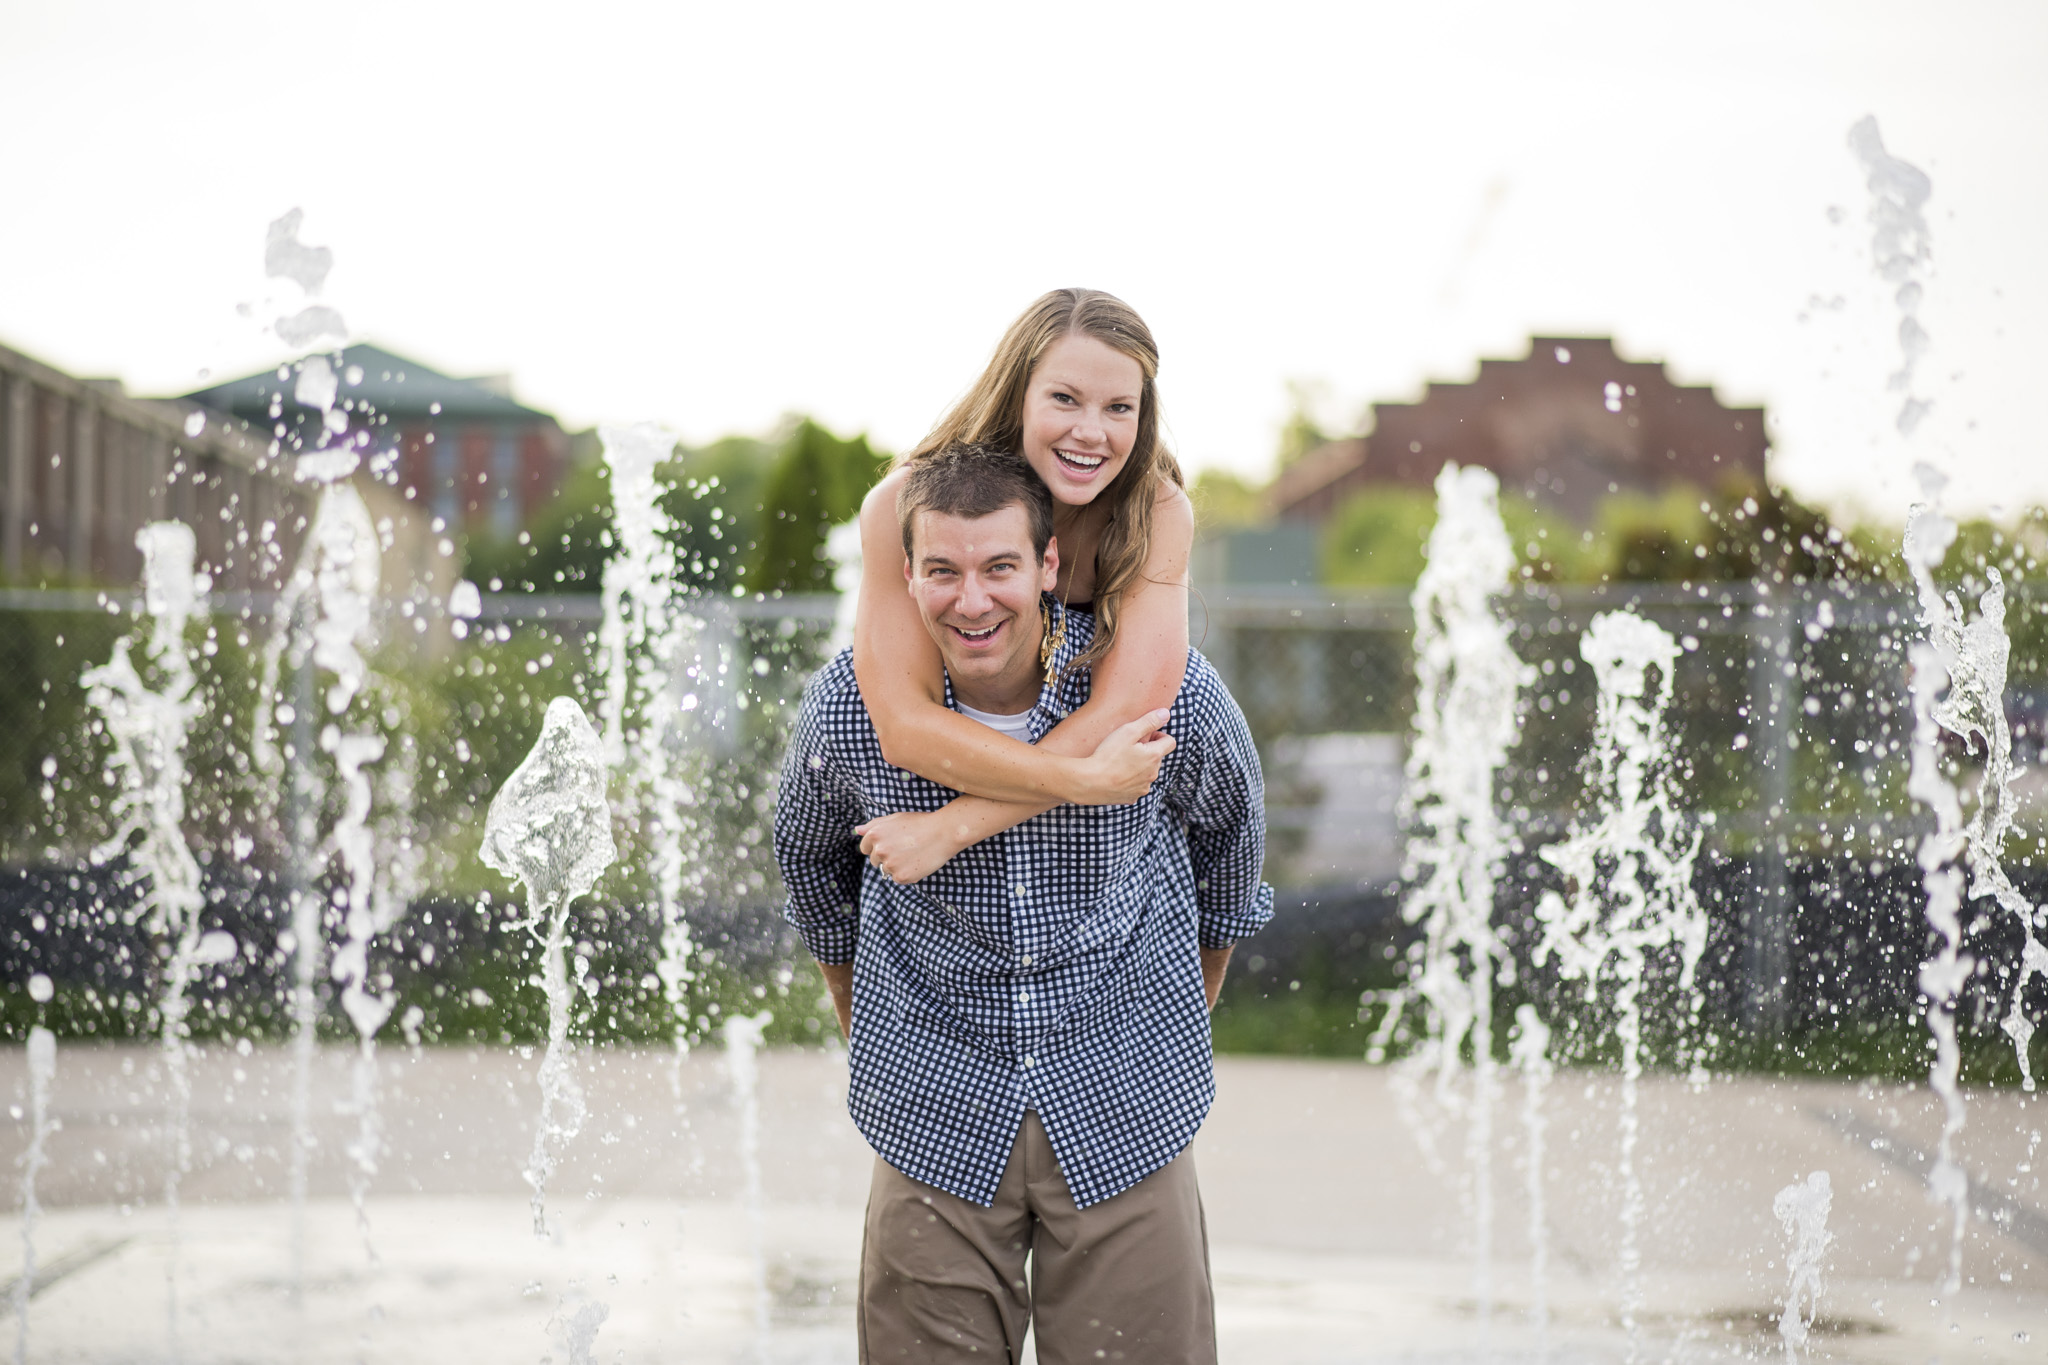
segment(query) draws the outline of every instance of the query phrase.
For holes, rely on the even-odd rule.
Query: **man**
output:
[[[844,652],[808,687],[782,772],[774,839],[793,922],[820,963],[850,1045],[849,1112],[878,1155],[866,1218],[858,1305],[863,1361],[1016,1360],[1029,1324],[1043,1365],[1085,1360],[1204,1361],[1216,1355],[1205,1233],[1189,1145],[1215,1094],[1207,1020],[1232,946],[1271,917],[1271,889],[1261,884],[1263,788],[1245,720],[1207,662],[1191,650],[1185,682],[1163,725],[1173,741],[1143,738],[1158,720],[1128,727],[1109,743],[1149,743],[1165,755],[1149,794],[1130,806],[1057,808],[962,853],[923,882],[901,887],[863,862],[855,826],[895,811],[937,810],[956,794],[885,763]],[[946,665],[948,705],[1031,742],[1087,698],[1087,673],[1062,671],[1090,642],[1092,621],[1075,613],[1041,666],[1058,564],[1049,492],[1021,456],[961,447],[919,461],[899,497],[909,589]]]

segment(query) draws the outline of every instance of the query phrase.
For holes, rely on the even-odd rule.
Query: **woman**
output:
[[[1188,644],[1186,575],[1194,517],[1178,464],[1163,444],[1156,388],[1157,350],[1148,328],[1132,309],[1106,292],[1068,289],[1046,294],[1012,324],[980,379],[903,464],[954,441],[984,442],[1018,448],[1054,494],[1060,600],[1095,612],[1096,635],[1076,665],[1092,668],[1091,698],[1032,747],[946,708],[941,660],[904,588],[902,542],[895,509],[901,466],[868,493],[860,514],[863,574],[855,629],[853,666],[888,762],[964,793],[942,811],[893,814],[863,826],[862,853],[899,884],[920,880],[967,847],[1062,803],[1109,804],[1137,800],[1147,789],[1171,740],[1144,741],[1164,720],[1183,679]]]

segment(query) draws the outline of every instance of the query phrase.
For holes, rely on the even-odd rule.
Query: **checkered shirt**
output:
[[[873,1148],[900,1172],[985,1206],[991,1204],[1026,1108],[1038,1111],[1078,1207],[1115,1195],[1166,1164],[1190,1142],[1214,1099],[1212,1057],[1198,947],[1222,948],[1255,933],[1272,915],[1272,889],[1259,881],[1264,846],[1262,773],[1243,715],[1208,662],[1193,650],[1166,728],[1178,741],[1146,797],[1126,806],[1061,806],[968,849],[922,883],[900,887],[864,862],[852,826],[890,812],[939,810],[957,793],[887,764],[857,689],[849,651],[829,663],[808,685],[781,774],[774,849],[790,897],[785,914],[821,963],[854,963],[849,1112]],[[1033,742],[1088,698],[1086,669],[1043,689],[1029,725]],[[1092,618],[1072,612],[1058,662],[1070,661],[1092,638]]]

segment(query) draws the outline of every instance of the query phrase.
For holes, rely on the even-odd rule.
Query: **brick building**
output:
[[[1428,488],[1446,461],[1492,469],[1503,484],[1583,525],[1591,523],[1601,499],[1616,491],[1656,494],[1679,482],[1710,490],[1736,479],[1763,487],[1767,449],[1763,409],[1725,407],[1709,388],[1674,385],[1660,363],[1622,360],[1607,337],[1536,337],[1524,359],[1482,361],[1476,379],[1466,383],[1430,383],[1417,403],[1374,403],[1369,433],[1316,448],[1281,473],[1270,491],[1275,510],[1284,520],[1323,522],[1353,490],[1388,483]]]
[[[126,394],[118,380],[77,378],[19,352],[0,346],[0,580],[13,586],[132,585],[142,569],[134,534],[146,522],[173,517],[195,528],[199,561],[223,591],[273,586],[281,565],[293,551],[311,498],[268,459],[268,440],[207,419],[194,403],[142,399]]]
[[[340,381],[338,402],[347,406],[353,427],[373,429],[372,450],[396,452],[395,481],[400,494],[451,529],[501,538],[514,534],[558,492],[570,455],[570,439],[553,417],[514,401],[506,376],[455,378],[366,343],[345,348],[334,367]],[[187,395],[188,400],[230,415],[267,436],[301,431],[309,449],[318,430],[319,414],[292,402],[293,379],[288,369],[266,372]]]

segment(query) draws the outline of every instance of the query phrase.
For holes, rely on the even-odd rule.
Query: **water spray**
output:
[[[89,705],[97,712],[111,745],[107,763],[114,831],[92,854],[97,863],[126,858],[123,878],[142,892],[131,920],[142,918],[151,938],[168,946],[161,1008],[161,1034],[169,1091],[169,1158],[164,1190],[172,1246],[166,1269],[170,1353],[178,1355],[179,1186],[190,1165],[189,988],[203,962],[201,920],[205,902],[199,866],[185,838],[186,751],[191,726],[204,711],[185,634],[188,623],[202,608],[211,580],[195,568],[196,544],[192,529],[178,521],[144,525],[135,538],[143,557],[143,609],[152,620],[144,651],[160,685],[150,688],[134,664],[131,636],[116,642],[109,662],[82,675]]]
[[[1512,629],[1494,603],[1511,581],[1516,558],[1498,511],[1498,482],[1492,471],[1446,463],[1436,479],[1438,515],[1412,601],[1417,682],[1414,733],[1407,762],[1404,822],[1413,830],[1408,847],[1402,917],[1425,927],[1416,968],[1404,993],[1421,999],[1428,1036],[1417,1063],[1435,1071],[1437,1100],[1449,1111],[1466,1113],[1466,1154],[1474,1216],[1474,1286],[1483,1321],[1490,1318],[1493,1293],[1493,1119],[1498,1087],[1493,1024],[1495,985],[1512,980],[1512,961],[1492,926],[1496,886],[1511,842],[1495,801],[1498,778],[1519,735],[1520,694],[1536,675],[1511,648]],[[1391,1005],[1374,1041],[1379,1052],[1402,1007]],[[1470,1047],[1471,1097],[1465,1104],[1456,1093]]]
[[[587,959],[577,954],[572,988],[567,946],[568,910],[574,899],[588,894],[617,856],[605,794],[605,765],[598,735],[579,706],[567,697],[550,700],[537,744],[496,794],[488,811],[480,855],[486,866],[525,886],[527,914],[513,925],[531,935],[542,951],[541,981],[549,1009],[547,1045],[537,1078],[543,1099],[534,1145],[524,1174],[533,1191],[531,1203],[535,1235],[548,1236],[545,1208],[547,1181],[556,1167],[558,1150],[579,1132],[587,1111],[576,1075],[569,1033],[575,988],[596,994]]]
[[[697,697],[673,698],[670,691],[680,665],[699,672],[702,660],[685,659],[702,625],[676,602],[673,522],[661,504],[656,469],[673,455],[677,438],[661,426],[646,423],[600,429],[612,498],[616,552],[604,563],[597,671],[605,684],[600,703],[604,761],[621,782],[625,805],[636,817],[654,874],[660,935],[656,973],[672,1018],[674,1053],[670,1086],[681,1103],[681,1063],[689,1048],[688,992],[693,947],[683,899],[703,866],[695,845],[695,791],[683,775],[687,758],[677,722]]]
[[[1583,981],[1590,1000],[1604,978],[1616,981],[1617,1032],[1622,1046],[1620,1174],[1622,1189],[1620,1258],[1623,1324],[1629,1335],[1629,1360],[1637,1359],[1643,1298],[1640,1239],[1646,1203],[1636,1160],[1640,1131],[1638,1088],[1642,1070],[1643,992],[1651,955],[1676,950],[1679,962],[1678,988],[1688,996],[1688,1033],[1696,1040],[1703,999],[1696,973],[1706,942],[1707,918],[1691,886],[1702,833],[1681,815],[1663,720],[1673,694],[1678,644],[1664,629],[1629,611],[1596,616],[1581,640],[1581,655],[1595,670],[1598,692],[1589,792],[1595,818],[1577,821],[1567,838],[1542,850],[1542,857],[1565,874],[1568,895],[1546,892],[1536,909],[1543,930],[1534,955],[1539,964],[1555,958],[1561,977]]]
[[[1822,1285],[1821,1262],[1834,1237],[1826,1228],[1831,1206],[1831,1179],[1826,1171],[1815,1171],[1802,1182],[1795,1182],[1777,1192],[1772,1205],[1790,1243],[1786,1257],[1788,1282],[1778,1321],[1778,1332],[1785,1347],[1787,1365],[1800,1365],[1812,1326],[1817,1318]]]

